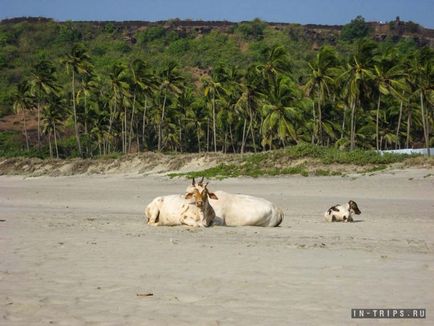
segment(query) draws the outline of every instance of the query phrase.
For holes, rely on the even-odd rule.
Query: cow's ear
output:
[[[185,195],[185,199],[191,199],[193,197],[193,193],[188,193]]]
[[[213,199],[218,200],[218,197],[213,193],[208,193],[209,198]]]

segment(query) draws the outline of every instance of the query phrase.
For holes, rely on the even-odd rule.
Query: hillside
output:
[[[58,22],[45,18],[18,18],[0,21],[0,156],[18,155],[59,158],[104,156],[108,154],[154,151],[175,152],[209,152],[240,153],[283,148],[301,143],[309,143],[342,149],[387,149],[407,147],[428,147],[434,143],[432,101],[434,31],[410,22],[394,21],[386,23],[365,22],[360,16],[343,26],[304,25],[265,22],[258,19],[241,23],[172,20],[157,22],[128,21],[124,22]]]
[[[107,72],[111,63],[128,58],[143,57],[156,68],[171,60],[178,62],[188,77],[195,81],[216,65],[225,62],[244,67],[251,63],[259,60],[264,47],[280,42],[285,43],[293,60],[293,71],[298,79],[307,67],[306,61],[310,60],[321,46],[325,44],[332,45],[345,52],[347,47],[342,41],[340,36],[343,25],[303,25],[287,23],[265,22],[258,20],[247,22],[174,20],[153,22],[143,21],[69,21],[63,22],[41,17],[23,17],[0,20],[0,116],[11,112],[11,98],[16,84],[30,73],[31,65],[42,59],[58,59],[74,42],[84,42],[92,55],[96,68]],[[412,22],[402,22],[398,20],[387,23],[368,22],[370,38],[380,41],[393,41],[408,40],[420,46],[434,46],[434,30],[424,28]]]

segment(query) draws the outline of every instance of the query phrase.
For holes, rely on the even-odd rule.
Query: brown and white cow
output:
[[[168,195],[155,198],[145,209],[145,216],[147,217],[149,225],[158,226],[164,226],[186,225],[196,227],[207,227],[211,225],[215,217],[215,213],[209,202],[209,198],[216,200],[219,198],[213,193],[209,192],[206,184],[204,187],[198,188],[193,188],[184,195]]]
[[[352,200],[350,200],[347,204],[339,205],[339,204],[331,207],[325,212],[324,216],[327,222],[339,222],[341,221],[346,222],[353,222],[353,216],[354,214],[358,215],[362,213],[360,211],[356,202]]]

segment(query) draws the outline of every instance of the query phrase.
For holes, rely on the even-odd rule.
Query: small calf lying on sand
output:
[[[357,215],[361,214],[361,212],[358,207],[356,202],[355,202],[351,200],[346,204],[342,205],[336,205],[327,210],[324,215],[325,219],[329,222],[341,222],[339,221],[348,222],[353,222],[353,217],[351,217],[355,214]]]
[[[215,217],[215,213],[209,202],[209,198],[216,200],[218,199],[216,195],[208,191],[207,184],[199,189],[193,187],[185,196],[181,195],[172,195],[157,197],[146,207],[145,212],[149,225],[158,226],[164,225],[168,226],[181,225],[186,225],[196,227],[207,227],[211,225]]]

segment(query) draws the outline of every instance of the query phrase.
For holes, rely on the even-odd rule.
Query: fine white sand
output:
[[[143,215],[144,207],[154,196],[175,193],[183,193],[188,181],[137,175],[106,175],[26,178],[15,176],[0,176],[0,325],[7,325],[235,325],[325,325],[372,324],[374,320],[351,320],[351,308],[427,308],[427,320],[381,320],[386,324],[434,325],[434,178],[432,169],[409,169],[369,176],[241,178],[210,182],[209,189],[250,194],[267,198],[285,209],[285,220],[280,228],[241,227],[214,227],[203,229],[180,227],[152,227],[145,224]],[[354,223],[325,223],[322,218],[323,212],[332,205],[350,200],[356,200],[362,213]]]

